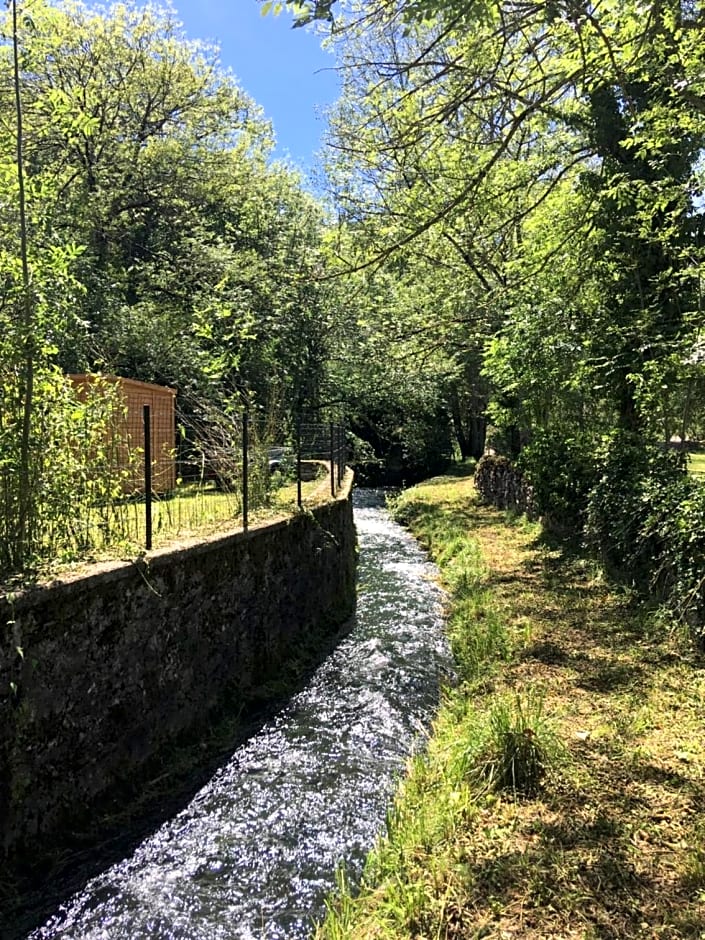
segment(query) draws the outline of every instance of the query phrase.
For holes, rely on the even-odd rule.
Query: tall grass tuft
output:
[[[516,695],[512,699],[500,698],[495,701],[485,722],[472,730],[466,754],[468,776],[475,782],[489,789],[509,792],[517,796],[533,797],[540,791],[546,775],[563,757],[563,750],[544,713],[544,702],[542,693],[529,692],[526,696]]]
[[[463,681],[470,682],[485,678],[495,670],[499,662],[505,662],[510,659],[514,647],[503,617],[492,605],[487,591],[481,590],[475,594],[455,603],[449,621],[449,635],[458,673]]]

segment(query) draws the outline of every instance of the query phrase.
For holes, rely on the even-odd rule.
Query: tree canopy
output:
[[[187,396],[273,408],[290,415],[302,410],[346,416],[378,461],[393,451],[418,476],[450,455],[482,456],[489,427],[492,445],[521,459],[537,481],[555,472],[545,459],[547,441],[575,455],[582,474],[585,453],[598,453],[612,433],[629,434],[647,444],[695,431],[700,419],[705,85],[704,14],[700,4],[683,0],[605,0],[601,3],[431,0],[317,0],[263,4],[263,10],[289,10],[296,26],[318,22],[337,54],[343,91],[330,117],[326,199],[310,195],[295,169],[272,160],[270,125],[253,100],[217,62],[217,51],[187,38],[170,12],[119,5],[99,11],[71,1],[56,5],[38,2],[17,22],[18,82],[13,82],[13,44],[4,46],[0,63],[1,154],[6,208],[2,221],[4,360],[19,370],[27,348],[49,370],[101,369],[176,386]],[[22,142],[30,290],[21,288],[17,142]],[[22,104],[23,132],[12,131],[18,83]],[[16,311],[31,294],[31,330]]]
[[[616,424],[634,431],[650,422],[653,385],[691,348],[699,327],[699,271],[702,246],[701,155],[704,129],[702,10],[678,3],[629,4],[493,3],[477,4],[380,2],[372,4],[308,5],[308,17],[337,13],[331,41],[338,46],[345,89],[332,123],[331,177],[342,216],[356,234],[350,268],[388,267],[427,285],[429,276],[444,287],[430,293],[425,332],[415,306],[412,331],[455,361],[482,347],[483,367],[475,372],[492,381],[492,419],[529,437],[567,420],[575,426],[585,405],[603,415],[595,430]]]

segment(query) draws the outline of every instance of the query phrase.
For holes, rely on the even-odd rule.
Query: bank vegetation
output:
[[[427,742],[410,761],[383,836],[368,861],[359,891],[342,880],[317,940],[424,938],[670,938],[701,937],[705,922],[705,857],[702,820],[704,748],[702,735],[704,672],[689,635],[661,609],[638,602],[634,594],[607,584],[599,567],[573,546],[544,537],[539,526],[480,503],[470,475],[439,477],[402,494],[394,513],[430,548],[449,594],[449,629],[458,668],[458,684],[447,692]]]

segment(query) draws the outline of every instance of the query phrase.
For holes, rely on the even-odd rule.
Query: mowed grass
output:
[[[482,938],[705,938],[705,735],[705,670],[680,629],[607,587],[591,563],[541,539],[539,528],[479,504],[470,477],[436,479],[404,493],[396,510],[436,558],[449,591],[449,631],[458,662],[460,682],[446,694],[423,753],[412,758],[388,820],[387,832],[369,858],[359,893],[348,886],[343,873],[317,940],[369,940]],[[502,773],[505,766],[534,769],[533,784]]]
[[[701,451],[688,453],[688,468],[690,473],[697,476],[705,479],[705,450]]]
[[[155,548],[175,540],[195,538],[225,530],[235,530],[242,527],[243,519],[241,493],[220,492],[213,488],[207,489],[194,488],[165,499],[154,499],[152,506],[152,523]],[[297,509],[297,484],[289,482],[273,487],[264,501],[248,510],[248,522],[249,526],[257,526],[294,513]],[[312,481],[302,482],[302,505],[309,508],[330,497],[330,482],[328,477],[320,477]],[[143,544],[146,532],[145,510],[144,503],[136,503],[124,509],[132,515],[130,526],[132,540],[138,544]]]
[[[63,546],[49,562],[44,562],[32,575],[32,579],[40,581],[70,573],[83,573],[84,569],[94,563],[135,557],[145,552],[147,528],[145,502],[140,500],[93,507],[87,515],[76,518],[72,526],[48,533],[53,545]],[[211,486],[184,485],[165,498],[155,497],[152,504],[152,548],[156,549],[185,544],[220,534],[241,531],[243,525],[242,500],[240,492],[222,492]],[[248,515],[248,526],[253,528],[286,518],[298,512],[296,482],[285,482],[272,487],[266,498],[250,508]],[[305,511],[331,498],[329,474],[322,474],[314,480],[302,482],[302,506]]]

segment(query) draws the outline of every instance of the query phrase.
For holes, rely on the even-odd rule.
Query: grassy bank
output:
[[[440,567],[449,595],[449,627],[460,675],[458,687],[448,691],[423,755],[413,758],[388,821],[388,833],[369,858],[360,894],[353,898],[343,879],[317,940],[408,938],[705,938],[705,672],[681,633],[657,614],[646,614],[609,589],[589,562],[541,542],[539,529],[478,504],[470,476],[438,478],[404,493],[395,512],[427,547]]]
[[[76,519],[72,527],[60,527],[61,531],[47,531],[47,546],[55,544],[54,554],[23,573],[4,580],[0,576],[0,593],[30,584],[81,573],[95,563],[119,559],[133,559],[143,554],[146,542],[145,502],[141,499],[91,507],[85,517]],[[212,483],[205,486],[185,484],[177,486],[174,492],[162,497],[155,497],[152,503],[152,528],[153,548],[159,549],[205,539],[209,537],[241,530],[243,521],[241,492],[220,492]],[[298,512],[296,482],[286,481],[272,487],[265,500],[259,503],[252,500],[248,516],[249,528],[255,528],[292,516]],[[330,479],[328,473],[321,473],[313,480],[301,482],[302,508],[307,511],[330,500]]]
[[[699,450],[690,453],[688,461],[689,465],[689,469],[692,474],[700,478],[705,477],[705,451]]]

